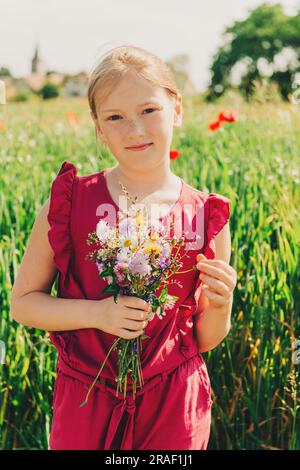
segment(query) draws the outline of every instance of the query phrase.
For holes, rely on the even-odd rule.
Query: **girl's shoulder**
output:
[[[99,197],[106,197],[105,185],[103,184],[104,175],[106,170],[105,169],[85,175],[78,175],[78,168],[72,163],[68,161],[64,161],[61,166],[58,172],[55,176],[52,182],[50,194],[50,205],[52,201],[57,204],[65,202],[68,204],[74,202],[78,203],[82,197],[90,198]]]
[[[185,191],[183,199],[185,201],[194,201],[200,204],[202,203],[207,211],[219,208],[219,209],[230,208],[230,199],[226,196],[219,193],[214,192],[210,192],[207,190],[201,190],[194,187],[189,184],[184,180],[183,181],[185,187]]]
[[[68,161],[64,161],[61,166],[52,183],[48,203],[48,212],[47,217],[49,225],[48,238],[55,255],[54,259],[59,270],[65,273],[72,252],[71,219],[72,221],[75,208],[81,214],[90,206],[90,202],[101,194],[101,184],[98,183],[104,171],[96,172],[79,177],[77,168],[74,164]]]
[[[62,184],[69,185],[75,182],[82,185],[86,185],[87,183],[92,184],[105,172],[105,169],[100,171],[91,173],[86,175],[78,175],[78,168],[72,163],[68,161],[64,161],[61,166],[57,174],[54,179],[54,181],[58,181]]]
[[[223,228],[229,221],[231,214],[230,203],[231,205],[230,199],[226,196],[222,194],[214,192],[202,191],[189,185],[188,183],[184,182],[185,186],[185,190],[183,200],[183,210],[189,212],[189,206],[193,205],[193,214],[195,218],[200,217],[200,226],[204,227],[206,241],[204,254],[208,258],[213,258],[215,249],[214,246],[214,238]]]

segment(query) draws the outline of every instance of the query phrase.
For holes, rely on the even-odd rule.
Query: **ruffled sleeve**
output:
[[[214,238],[222,229],[230,219],[230,200],[226,197],[216,193],[210,193],[207,198],[205,202],[206,207],[205,214],[206,236],[206,240],[205,247],[203,253],[208,259],[214,259],[215,255],[215,245]]]
[[[72,245],[70,229],[70,221],[72,202],[73,187],[77,172],[76,167],[71,163],[64,161],[57,175],[52,183],[50,198],[50,203],[48,215],[48,220],[50,227],[48,234],[48,239],[54,253],[54,261],[56,266],[62,277],[63,284],[67,274],[72,252]]]
[[[215,259],[215,243],[214,238],[222,229],[230,219],[230,200],[225,196],[215,193],[210,193],[205,202],[204,212],[205,228],[205,242],[204,249],[201,251],[207,259]],[[200,278],[200,272],[196,282],[194,293],[194,300],[196,308],[198,304],[201,291],[202,280]],[[197,313],[197,307],[193,312],[193,316]]]

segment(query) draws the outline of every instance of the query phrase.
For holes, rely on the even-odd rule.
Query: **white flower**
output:
[[[105,242],[111,237],[111,230],[109,226],[105,221],[101,220],[100,220],[97,225],[96,229],[96,233],[100,241]]]

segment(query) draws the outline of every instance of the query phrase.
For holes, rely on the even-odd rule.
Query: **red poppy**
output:
[[[219,121],[223,122],[236,122],[238,119],[238,115],[237,111],[234,111],[224,110],[219,113],[219,118],[218,116]]]
[[[177,159],[178,158],[180,154],[178,150],[171,150],[170,153],[170,159],[173,160]]]
[[[215,131],[219,129],[221,127],[221,123],[218,119],[217,121],[214,121],[209,124],[209,128],[211,131]]]

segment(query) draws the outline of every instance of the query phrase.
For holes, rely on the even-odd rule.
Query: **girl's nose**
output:
[[[133,129],[141,130],[142,129],[142,125],[140,121],[138,120],[140,119],[128,119],[128,126]]]

